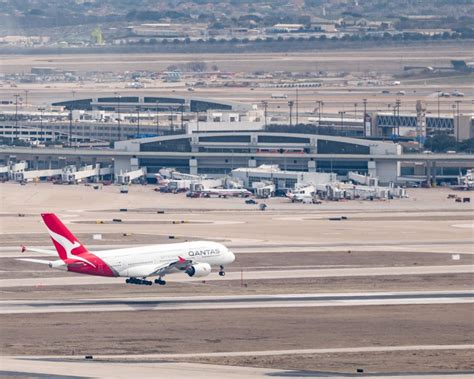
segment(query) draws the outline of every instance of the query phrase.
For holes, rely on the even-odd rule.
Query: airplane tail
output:
[[[88,252],[88,251],[62,222],[54,213],[46,213],[41,215],[60,258],[64,260],[71,258],[71,253],[74,249],[74,255],[77,256]]]

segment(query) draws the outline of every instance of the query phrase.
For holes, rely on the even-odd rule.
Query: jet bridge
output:
[[[140,169],[132,171],[124,172],[119,172],[121,173],[117,175],[116,183],[124,185],[125,184],[129,184],[135,180],[140,178],[146,176],[146,168],[140,168]]]
[[[89,165],[82,167],[78,169],[77,167],[72,165],[65,167],[62,173],[62,181],[68,183],[76,183],[80,182],[85,179],[92,177],[98,178],[101,174],[100,164],[94,165]]]
[[[14,172],[12,178],[16,181],[21,182],[25,182],[32,181],[36,179],[38,180],[42,178],[46,178],[56,176],[61,176],[62,172],[62,169],[45,169],[43,170],[32,170],[26,171]]]
[[[378,178],[377,178],[370,176],[362,175],[355,172],[349,172],[348,175],[348,179],[353,181],[354,183],[369,186],[378,186]]]

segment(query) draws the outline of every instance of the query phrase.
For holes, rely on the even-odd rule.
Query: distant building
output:
[[[401,136],[416,137],[417,114],[405,114],[395,115],[389,112],[374,112],[372,116],[371,135],[377,137],[381,136],[390,137],[394,135],[398,135],[399,130]],[[455,114],[440,114],[440,117],[433,114],[426,115],[426,127],[428,135],[435,132],[444,132],[455,137],[460,141],[474,137],[474,114],[460,114],[459,117]]]
[[[272,33],[287,33],[296,32],[304,29],[304,25],[302,24],[283,24],[279,23],[281,24],[276,24],[272,26],[273,27],[267,29],[267,32]]]
[[[167,96],[128,96],[123,96],[103,97],[63,101],[54,103],[51,105],[64,107],[68,109],[96,110],[113,111],[120,111],[124,112],[131,111],[136,112],[137,108],[141,111],[152,111],[167,112],[171,111],[186,112],[206,112],[209,110],[223,110],[246,111],[250,110],[251,106],[245,104],[234,102],[229,102],[204,98],[175,96],[171,97]]]

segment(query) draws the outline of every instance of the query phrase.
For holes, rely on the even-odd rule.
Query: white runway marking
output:
[[[391,305],[436,304],[447,304],[474,303],[474,291],[417,291],[413,292],[387,292],[365,293],[319,294],[298,294],[219,296],[168,297],[116,298],[69,300],[8,300],[0,302],[0,314],[95,312],[142,311],[191,310],[218,309],[278,308],[314,307],[355,306]]]
[[[470,224],[458,224],[450,225],[453,227],[457,228],[461,228],[474,229],[474,223]]]

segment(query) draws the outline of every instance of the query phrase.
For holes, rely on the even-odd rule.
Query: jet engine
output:
[[[185,272],[191,277],[203,277],[209,275],[211,272],[211,266],[207,263],[197,263],[187,268]]]
[[[56,260],[51,262],[50,261],[49,266],[50,268],[62,270],[67,271],[68,267],[67,266],[63,260]]]

